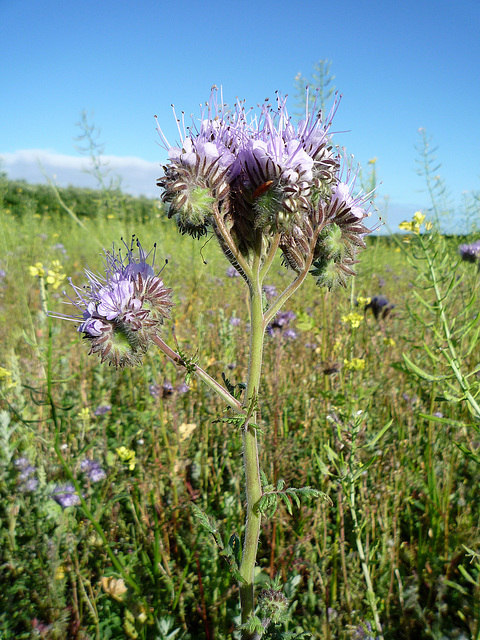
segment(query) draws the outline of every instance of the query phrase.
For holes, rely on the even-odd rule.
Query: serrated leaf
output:
[[[217,532],[216,527],[212,523],[206,513],[205,513],[193,502],[191,502],[190,505],[194,513],[195,517],[197,517],[203,527],[210,533],[215,536]]]
[[[293,511],[292,510],[292,506],[291,502],[289,498],[285,493],[281,493],[280,496],[286,506],[286,508],[289,514],[292,515]]]

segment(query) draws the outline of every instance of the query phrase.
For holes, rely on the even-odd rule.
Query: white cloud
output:
[[[5,171],[11,180],[22,179],[34,184],[47,182],[47,177],[59,186],[64,187],[71,185],[83,187],[98,187],[98,183],[95,177],[88,173],[92,166],[89,158],[85,157],[60,154],[50,150],[36,149],[25,149],[10,153],[0,153],[0,168]],[[159,163],[146,161],[140,158],[112,156],[104,155],[101,159],[103,169],[109,170],[106,180],[107,185],[111,179],[121,178],[121,190],[134,195],[145,195],[151,197],[158,197],[161,193],[155,183],[157,178],[162,174],[162,169]]]
[[[91,163],[88,157],[63,155],[50,150],[32,149],[15,151],[14,153],[0,153],[0,169],[5,170],[10,179],[23,179],[34,184],[47,182],[46,176],[56,184],[63,187],[70,185],[95,188],[99,186],[94,176],[88,173]],[[136,157],[106,156],[101,157],[102,165],[109,170],[107,181],[120,177],[122,190],[133,195],[143,195],[156,198],[160,197],[160,190],[156,185],[156,179],[162,175],[163,171],[160,163],[147,161]],[[415,212],[423,207],[418,205],[389,202],[386,214],[384,203],[377,202],[381,217],[385,220],[392,231],[397,231],[399,223],[403,220],[410,220]],[[378,214],[373,210],[372,216],[367,222],[367,226],[378,227]],[[386,226],[382,225],[375,233],[388,233]]]

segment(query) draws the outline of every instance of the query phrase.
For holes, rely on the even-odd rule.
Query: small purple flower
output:
[[[106,478],[106,473],[101,467],[99,462],[91,459],[86,459],[82,461],[80,466],[82,470],[87,476],[91,482],[98,482]]]
[[[13,464],[19,472],[18,477],[18,490],[24,493],[30,493],[36,490],[39,484],[38,479],[34,476],[36,469],[25,456],[16,459]]]
[[[24,467],[19,475],[19,480],[23,481],[27,480],[29,477],[35,473],[35,467],[31,465],[27,465],[29,466]]]
[[[155,383],[149,385],[149,392],[152,397],[159,397],[160,393],[160,389],[161,389],[159,385]]]
[[[277,289],[275,285],[264,285],[263,290],[265,294],[267,300],[271,300],[277,296]]]
[[[232,278],[240,277],[240,274],[235,267],[231,266],[227,268],[226,273],[227,277]]]
[[[373,634],[371,625],[368,621],[366,623],[358,625],[354,633],[353,640],[377,640]]]
[[[174,388],[172,383],[168,380],[164,380],[164,382],[162,386],[162,397],[167,398],[165,397],[170,397],[174,392]]]
[[[63,244],[62,243],[58,243],[54,245],[53,245],[52,249],[59,251],[64,255],[66,255],[67,252]]]
[[[232,316],[229,321],[230,325],[234,326],[235,327],[240,326],[242,321],[241,320],[241,319],[235,316]]]
[[[19,490],[24,493],[33,493],[38,488],[39,482],[37,478],[35,477],[31,477],[19,485]]]
[[[0,280],[4,279],[6,276],[7,275],[5,270],[4,269],[0,269]]]
[[[287,328],[282,334],[285,339],[291,340],[295,340],[297,337],[297,332],[292,328]]]
[[[280,334],[287,338],[293,339],[297,337],[296,332],[288,326],[290,322],[296,318],[295,313],[289,310],[287,311],[283,311],[278,313],[272,321],[267,327],[267,331],[270,336]]]
[[[385,296],[374,296],[371,300],[365,307],[365,312],[370,309],[374,315],[376,320],[380,318],[385,319],[389,314],[395,305],[391,304]]]
[[[16,468],[20,470],[24,470],[25,469],[30,465],[30,461],[24,456],[21,457],[16,459],[15,459],[13,463]]]
[[[183,382],[175,388],[178,394],[184,394],[188,392],[190,388],[189,387],[185,382]]]
[[[79,495],[75,491],[74,484],[68,483],[61,485],[57,485],[52,492],[51,497],[63,508],[79,505],[81,501]]]
[[[112,410],[112,405],[107,404],[105,405],[99,405],[95,411],[93,415],[98,416],[104,415]]]
[[[287,311],[279,312],[275,317],[272,322],[272,328],[281,328],[290,323],[290,321],[294,320],[296,317],[295,313],[292,310]]]
[[[458,248],[459,254],[460,252],[461,259],[467,262],[472,262],[472,263],[480,261],[480,240],[478,240],[473,243],[469,244],[461,244]]]

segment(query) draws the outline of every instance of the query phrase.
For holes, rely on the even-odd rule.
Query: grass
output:
[[[0,638],[156,638],[230,639],[239,613],[237,587],[228,570],[227,559],[189,505],[192,501],[210,517],[227,552],[236,553],[244,520],[240,433],[224,417],[223,401],[194,380],[186,394],[180,387],[185,375],[159,353],[150,352],[141,367],[117,372],[89,356],[72,324],[47,318],[42,310],[39,279],[30,275],[28,266],[59,259],[65,272],[80,284],[84,267],[101,268],[100,249],[136,233],[145,248],[157,243],[158,262],[168,259],[163,275],[176,300],[171,323],[165,326],[164,339],[172,345],[172,326],[180,346],[218,380],[224,373],[233,385],[245,381],[247,300],[243,279],[227,277],[228,264],[212,241],[205,244],[179,235],[154,202],[143,203],[141,212],[119,197],[110,208],[99,212],[99,193],[91,194],[91,210],[82,199],[81,225],[47,199],[40,211],[19,184],[3,186],[0,250],[0,362],[1,370],[0,453]],[[315,639],[373,638],[377,610],[385,639],[480,638],[480,578],[479,553],[478,423],[449,364],[445,322],[449,325],[463,375],[476,395],[478,357],[475,294],[478,283],[475,265],[457,262],[458,239],[434,236],[425,254],[414,237],[408,246],[392,237],[370,237],[351,289],[327,293],[308,282],[289,303],[296,339],[277,330],[267,340],[260,416],[262,468],[272,485],[283,479],[288,487],[313,486],[329,498],[304,501],[289,514],[284,502],[272,518],[263,520],[257,578],[260,587],[278,574],[294,614],[287,630],[310,632]],[[84,503],[64,509],[51,498],[55,486],[76,481]],[[383,294],[395,306],[386,318],[377,319],[355,300]],[[107,477],[99,482],[89,481],[80,464],[86,457],[99,462]],[[24,455],[35,468],[36,490],[27,492],[18,459]],[[425,255],[431,256],[447,315],[442,317]],[[61,311],[62,287],[47,289],[49,308]],[[286,282],[286,270],[278,263],[273,284]],[[347,319],[350,313],[360,313],[359,327]],[[121,446],[136,454],[122,459]],[[473,322],[466,339],[461,329]],[[120,570],[132,580],[123,584]]]

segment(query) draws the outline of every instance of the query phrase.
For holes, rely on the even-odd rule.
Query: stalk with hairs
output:
[[[266,327],[309,274],[323,287],[345,286],[348,277],[354,275],[358,252],[365,247],[364,237],[369,231],[363,222],[368,213],[368,194],[354,192],[356,175],[344,154],[333,147],[329,131],[338,105],[338,98],[326,118],[307,97],[304,118],[296,125],[289,119],[285,99],[277,95],[275,105],[265,102],[256,116],[239,101],[232,109],[224,106],[215,86],[199,120],[187,128],[183,121],[178,121],[179,143],[175,146],[170,145],[159,126],[158,131],[170,157],[157,184],[162,188],[169,218],[175,219],[180,232],[198,238],[210,234],[215,236],[223,253],[244,279],[249,291],[250,343],[247,380],[243,398],[214,380],[193,360],[169,347],[160,337],[160,329],[172,306],[171,290],[165,287],[154,265],[155,253],[146,254],[138,242],[125,246],[126,252],[115,250],[106,253],[106,272],[104,278],[87,271],[88,283],[86,290],[75,287],[76,298],[71,300],[81,311],[79,330],[91,347],[105,361],[119,367],[137,365],[152,342],[171,360],[186,369],[188,375],[195,375],[217,392],[235,414],[232,423],[240,426],[242,431],[246,500],[246,518],[242,553],[229,561],[239,584],[241,608],[241,633],[244,640],[265,636],[269,625],[280,620],[284,599],[278,588],[263,591],[256,609],[254,591],[254,573],[262,518],[279,495],[286,502],[293,497],[298,504],[298,494],[319,495],[307,488],[282,490],[284,485],[268,490],[259,468],[257,414],[260,403],[263,346]],[[293,273],[289,285],[268,303],[262,291],[278,250],[282,253],[284,266]]]

